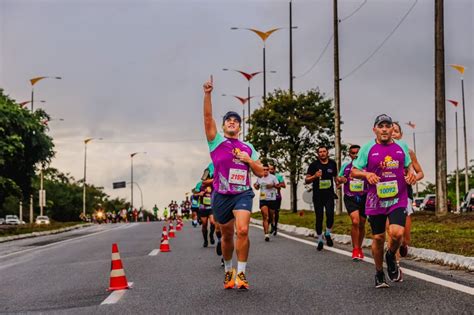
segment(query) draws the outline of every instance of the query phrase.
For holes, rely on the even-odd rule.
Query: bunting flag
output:
[[[27,101],[19,103],[20,107],[22,107],[31,102],[32,101]]]
[[[416,126],[415,123],[414,123],[410,121],[407,123],[406,123],[408,126],[414,129],[415,129]]]
[[[42,77],[37,77],[30,79],[31,84],[32,86],[39,81],[45,78],[48,78],[45,76],[40,76]]]
[[[455,64],[451,64],[448,66],[450,66],[454,69],[458,71],[461,75],[464,74],[465,68],[464,66]]]
[[[457,107],[459,102],[457,101],[448,99],[447,101],[454,105],[456,107]]]
[[[266,32],[264,32],[254,29],[249,29],[249,30],[254,32],[255,33],[265,42],[266,40],[271,34],[280,29],[281,28],[274,28],[276,29],[272,29]]]

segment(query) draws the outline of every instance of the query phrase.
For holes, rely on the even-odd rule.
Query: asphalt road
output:
[[[191,228],[189,221],[175,239],[170,240],[171,252],[148,256],[152,250],[158,248],[162,227],[162,223],[148,223],[96,226],[51,237],[43,237],[0,244],[0,313],[32,312],[69,314],[128,313],[138,314],[189,313],[333,313],[369,314],[378,313],[438,313],[473,314],[474,302],[471,282],[474,275],[466,273],[467,293],[436,284],[405,274],[404,282],[391,284],[390,289],[374,289],[374,266],[367,262],[352,262],[350,257],[326,250],[318,253],[314,246],[279,236],[266,243],[263,239],[263,233],[259,228],[251,227],[251,251],[247,271],[251,289],[247,291],[222,290],[223,269],[213,247],[202,248],[202,237],[199,229]],[[128,281],[134,283],[132,289],[126,291],[115,304],[101,305],[111,294],[107,291],[110,271],[111,246],[115,241],[118,245]]]

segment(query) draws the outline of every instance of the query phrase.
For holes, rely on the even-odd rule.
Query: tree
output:
[[[299,182],[305,174],[305,166],[315,158],[315,148],[323,144],[331,148],[334,141],[334,110],[331,99],[327,99],[317,90],[311,90],[305,93],[296,94],[281,90],[275,90],[274,93],[270,93],[263,106],[253,112],[250,118],[251,127],[247,138],[261,154],[262,160],[273,162],[280,170],[289,174],[291,197],[291,208],[293,212],[297,212],[297,187]]]
[[[3,90],[0,89],[0,195],[0,208],[3,208],[3,203],[7,197],[12,196],[20,199],[27,200],[32,192],[32,180],[39,166],[48,164],[54,155],[52,139],[46,133],[48,126],[42,122],[50,118],[44,111],[40,109],[32,113],[28,110],[23,108],[7,96],[3,94]]]

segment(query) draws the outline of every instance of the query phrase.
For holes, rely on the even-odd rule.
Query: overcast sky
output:
[[[88,137],[103,137],[102,141],[89,142],[87,177],[89,183],[105,187],[112,196],[130,198],[130,189],[112,190],[112,182],[130,179],[130,152],[147,151],[134,157],[134,178],[143,190],[145,207],[151,208],[155,202],[161,208],[171,200],[181,200],[199,178],[210,159],[204,136],[202,117],[202,83],[213,73],[215,85],[213,101],[215,118],[219,119],[228,110],[242,111],[241,103],[220,94],[247,95],[247,82],[236,72],[222,72],[223,67],[253,72],[262,70],[262,41],[253,33],[245,30],[231,31],[232,26],[265,30],[288,26],[288,1],[234,1],[54,0],[0,0],[0,86],[13,98],[20,102],[30,99],[30,78],[44,75],[63,76],[63,81],[44,80],[35,85],[35,99],[48,101],[42,107],[55,118],[63,118],[65,122],[51,121],[50,126],[57,152],[52,166],[79,179],[83,177],[84,139]],[[415,121],[418,155],[429,181],[434,181],[435,144],[434,137],[434,0],[419,0],[410,14],[384,46],[361,68],[347,78],[344,77],[371,54],[393,29],[413,4],[415,0],[368,0],[353,16],[347,17],[365,1],[340,0],[340,54],[342,130],[342,142],[362,144],[372,138],[371,125],[376,114],[385,113],[402,122]],[[332,1],[294,0],[293,5],[293,20],[298,29],[294,31],[294,85],[297,92],[317,88],[333,97],[333,43],[315,67],[302,77],[318,58],[332,35]],[[474,158],[473,108],[474,66],[474,2],[470,0],[445,1],[445,62],[465,65],[466,112],[470,158]],[[267,74],[267,92],[277,88],[288,89],[289,49],[288,29],[283,29],[274,33],[267,41],[267,70],[276,70],[276,74]],[[454,109],[450,104],[447,108],[448,171],[454,170]],[[446,96],[461,101],[460,77],[454,70],[446,68]],[[251,82],[252,94],[262,96],[262,77],[258,76]],[[405,127],[406,141],[413,147],[411,131]],[[283,207],[289,206],[289,193],[285,191]],[[140,195],[136,189],[135,205],[139,205]],[[461,140],[461,154],[465,150]],[[308,207],[301,200],[300,207]]]

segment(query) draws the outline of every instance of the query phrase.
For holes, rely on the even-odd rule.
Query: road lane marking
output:
[[[100,305],[104,305],[115,304],[121,299],[127,290],[127,289],[123,290],[116,290],[111,293]],[[128,282],[128,286],[131,288],[133,286],[133,282]]]
[[[403,273],[419,279],[439,285],[472,295],[474,295],[474,288],[473,288],[460,284],[445,280],[432,276],[406,268],[402,268]],[[278,234],[283,237],[289,239],[296,241],[315,247],[317,246],[316,242],[303,239],[289,235],[279,232]],[[323,249],[330,251],[340,254],[345,256],[352,257],[351,253],[347,251],[332,247],[327,247],[327,246]],[[361,261],[369,263],[375,264],[374,260],[370,257],[366,257]],[[263,230],[263,227],[253,224],[249,224],[252,226]]]
[[[153,250],[147,255],[151,256],[155,256],[161,251],[159,249],[155,249]]]
[[[52,247],[57,245],[62,244],[73,241],[80,240],[80,239],[104,233],[121,229],[125,228],[122,226],[118,226],[120,227],[116,227],[106,230],[100,231],[86,235],[68,239],[66,240],[55,242],[45,245],[37,247],[30,248],[23,250],[10,253],[5,255],[0,255],[0,259],[2,259],[19,254],[26,253],[32,251],[38,251]]]

